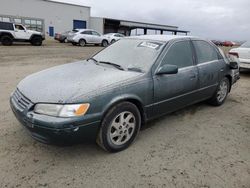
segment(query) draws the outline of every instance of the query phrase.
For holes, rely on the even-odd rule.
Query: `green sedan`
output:
[[[44,143],[52,143],[61,139],[65,140],[76,137],[90,137],[95,138],[98,144],[104,149],[110,152],[116,152],[126,149],[135,139],[143,125],[150,120],[201,101],[208,101],[213,105],[218,106],[224,103],[232,85],[239,79],[237,63],[229,61],[215,45],[208,41],[196,37],[182,36],[148,35],[124,38],[109,46],[87,60],[59,66],[30,75],[20,82],[10,98],[10,105],[16,117],[30,132],[33,138]]]

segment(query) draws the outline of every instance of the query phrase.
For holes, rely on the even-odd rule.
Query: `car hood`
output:
[[[31,75],[27,77],[20,82],[17,87],[22,94],[29,99],[34,103],[75,103],[74,99],[80,96],[84,96],[91,97],[91,95],[95,95],[101,91],[107,90],[119,85],[130,80],[135,79],[143,74],[138,72],[122,71],[117,69],[110,66],[97,65],[93,62],[82,61],[54,67]]]

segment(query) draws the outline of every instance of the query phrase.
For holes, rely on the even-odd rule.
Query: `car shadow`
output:
[[[197,111],[201,110],[201,109],[209,107],[205,102],[201,102],[184,108],[169,114],[167,114],[155,119],[148,122],[144,125],[141,128],[141,130],[139,134],[143,137],[144,131],[153,127],[158,126],[159,126],[160,122],[164,121],[170,121],[174,119],[184,117],[185,115],[189,115],[191,116],[195,115]],[[90,147],[97,151],[102,151],[97,145],[95,141],[96,141],[95,138],[71,138],[73,139],[62,140],[55,143],[49,144],[57,147],[59,147],[67,149],[68,148],[72,148],[80,146],[82,148],[90,148]]]
[[[248,69],[241,69],[240,71],[240,75],[246,77],[250,77],[250,70]]]

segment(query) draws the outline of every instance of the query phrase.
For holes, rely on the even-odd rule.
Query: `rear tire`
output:
[[[7,46],[11,46],[13,43],[13,39],[9,36],[3,36],[2,35],[1,40],[2,45]]]
[[[31,40],[31,44],[34,46],[41,46],[42,44],[42,38],[38,36],[34,36]]]
[[[224,77],[220,82],[214,95],[208,102],[210,104],[214,106],[221,106],[225,101],[229,92],[230,88],[230,83],[228,78],[226,77]]]
[[[79,41],[79,45],[82,47],[86,46],[86,41],[84,39],[80,39]]]
[[[141,116],[139,111],[137,107],[133,104],[129,102],[123,102],[119,104],[110,109],[102,121],[98,136],[97,137],[97,144],[103,148],[105,150],[109,152],[118,152],[123,150],[130,146],[131,144],[135,139],[139,132],[141,125]]]
[[[117,41],[113,39],[111,42],[111,44],[115,43]]]

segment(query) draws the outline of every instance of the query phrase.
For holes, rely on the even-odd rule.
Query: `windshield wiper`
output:
[[[92,60],[97,64],[98,64],[98,62],[95,58],[91,57],[92,58],[88,58],[87,61]]]
[[[122,66],[114,63],[103,61],[98,61],[98,63],[103,64],[111,65],[115,67],[120,70],[125,70]]]
[[[120,70],[125,70],[123,67],[117,64],[109,62],[103,61],[99,61],[92,57],[90,58],[88,58],[87,61],[92,60],[97,64],[104,64],[111,65],[115,67]]]

